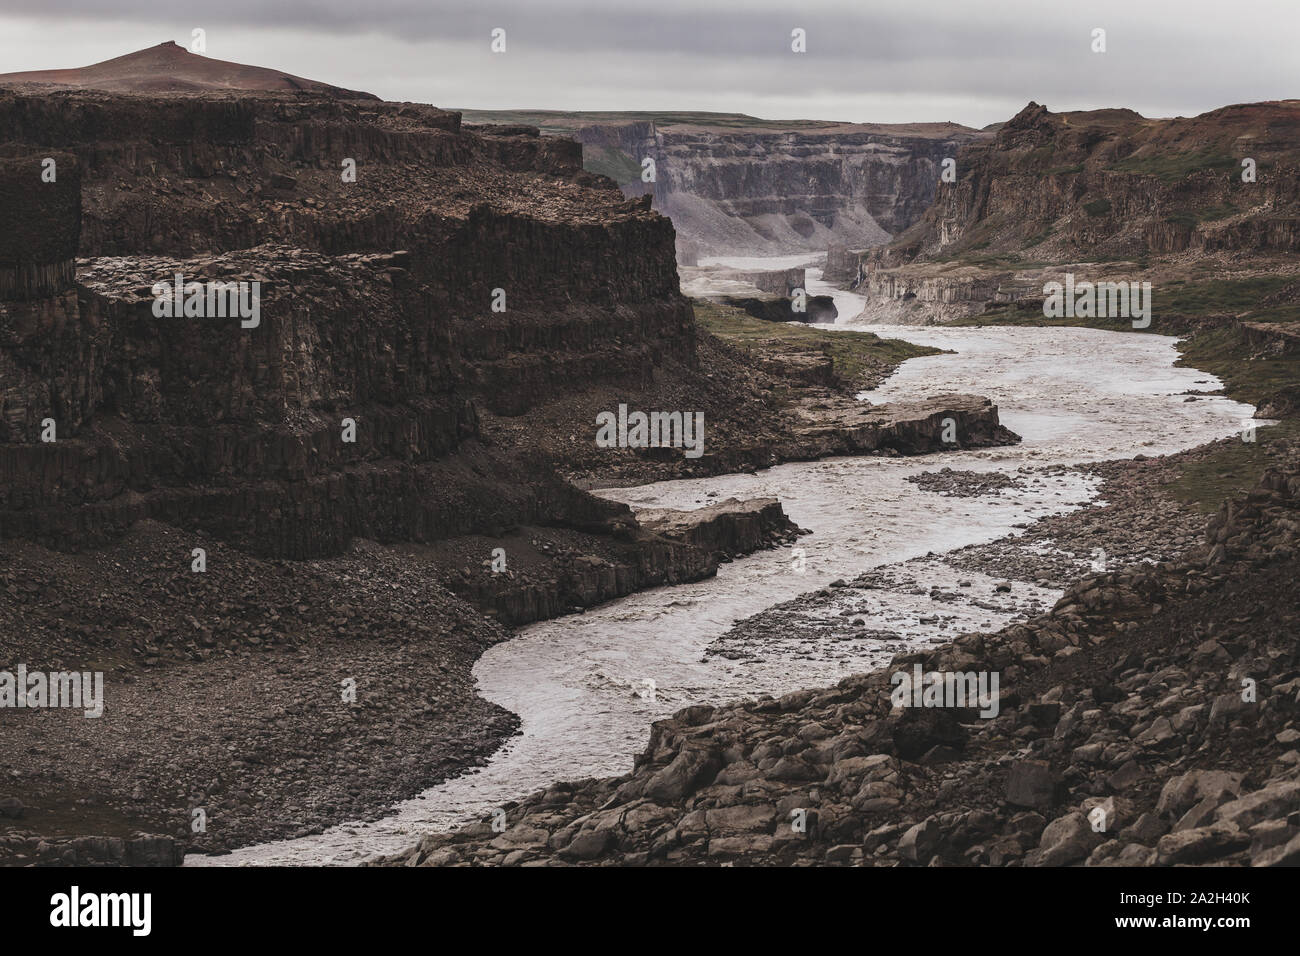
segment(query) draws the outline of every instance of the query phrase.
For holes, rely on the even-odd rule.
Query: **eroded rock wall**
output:
[[[616,176],[629,194],[653,193],[655,207],[673,219],[680,237],[679,257],[690,263],[699,255],[779,255],[796,248],[822,252],[833,242],[860,248],[878,245],[917,221],[934,199],[942,159],[955,157],[960,146],[984,135],[954,124],[920,124],[907,126],[793,123],[788,128],[748,118],[749,124],[712,127],[693,123],[611,122],[588,125],[571,131],[593,156],[591,164]],[[640,181],[645,160],[654,161],[655,179],[651,184]]]
[[[997,131],[995,138],[965,144],[957,157],[957,181],[939,187],[932,206],[915,226],[870,256],[871,263],[886,266],[976,251],[1024,252],[1028,258],[1067,262],[1070,258],[1225,251],[1294,252],[1300,249],[1300,106],[1290,101],[1225,107],[1190,119],[1148,120],[1128,109],[1055,114],[1033,102]],[[1253,181],[1242,178],[1247,159],[1253,163]]]
[[[424,106],[267,95],[150,97],[76,93],[30,96],[0,92],[0,126],[7,140],[0,181],[16,226],[0,247],[0,532],[64,548],[95,544],[144,516],[203,529],[257,552],[299,558],[338,553],[354,536],[417,541],[502,530],[523,522],[554,522],[604,533],[635,524],[627,510],[569,488],[546,465],[481,445],[477,409],[516,415],[549,398],[604,381],[647,381],[667,357],[690,367],[696,355],[691,307],[677,290],[672,223],[580,169],[580,147],[525,128],[466,133],[458,115]],[[260,318],[158,315],[156,283],[170,287],[178,274],[184,282],[236,282],[258,287]],[[59,163],[56,183],[39,179],[47,155]],[[355,440],[344,440],[346,420],[355,424]]]

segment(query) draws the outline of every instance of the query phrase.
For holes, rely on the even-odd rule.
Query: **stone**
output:
[[[1275,846],[1257,853],[1252,852],[1251,867],[1300,866],[1300,835],[1297,835],[1283,845]]]
[[[1168,834],[1159,840],[1156,848],[1158,865],[1169,865],[1201,862],[1218,858],[1247,848],[1250,843],[1250,837],[1232,824],[1220,822],[1207,826]]]
[[[1300,808],[1300,781],[1278,781],[1237,799],[1224,804],[1217,809],[1215,820],[1235,825],[1240,828],[1248,828],[1259,821],[1284,817]]]
[[[1153,813],[1147,812],[1141,814],[1133,823],[1121,830],[1120,838],[1126,841],[1150,845],[1154,843],[1169,830],[1168,826],[1160,817]]]
[[[783,782],[801,782],[822,779],[822,774],[816,768],[798,756],[784,756],[777,761],[775,765],[768,770],[766,776],[770,779]]]
[[[1087,858],[1095,846],[1103,841],[1102,836],[1094,832],[1086,816],[1076,811],[1053,820],[1043,831],[1038,848],[1027,856],[1025,862],[1027,866],[1064,866],[1079,862]]]
[[[673,803],[710,782],[721,766],[720,755],[716,749],[706,748],[685,748],[667,766],[651,777],[644,790],[645,797],[660,803]]]
[[[561,857],[574,860],[587,861],[594,859],[604,854],[614,841],[614,835],[609,829],[603,830],[589,830],[581,832],[563,849],[559,851]]]
[[[776,810],[771,806],[738,806],[705,810],[705,824],[710,832],[730,833],[746,831],[755,831],[770,832],[776,818]]]
[[[910,827],[903,835],[897,844],[898,853],[906,859],[916,863],[927,863],[938,847],[941,835],[939,826],[932,818]]]
[[[1180,817],[1195,804],[1209,797],[1224,795],[1234,797],[1239,794],[1243,775],[1239,773],[1213,770],[1199,770],[1186,773],[1167,781],[1161,791],[1155,810],[1159,816]]]
[[[1047,763],[1034,760],[1021,760],[1013,764],[1008,777],[1006,789],[1006,801],[1010,804],[1031,809],[1042,810],[1050,809],[1057,801],[1059,781]]]

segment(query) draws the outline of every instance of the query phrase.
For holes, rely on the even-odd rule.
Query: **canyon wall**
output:
[[[1233,105],[1188,119],[1149,120],[1132,111],[1119,109],[1055,114],[1032,102],[988,140],[966,144],[957,157],[957,182],[940,185],[934,204],[920,221],[872,258],[881,266],[967,253],[1009,253],[1046,261],[1220,251],[1296,252],[1300,245],[1300,101]],[[1243,181],[1244,162],[1253,161],[1255,181]]]
[[[939,186],[934,202],[920,219],[889,243],[863,253],[832,254],[831,280],[861,292],[869,299],[863,315],[874,322],[924,324],[967,318],[1008,303],[1042,298],[1044,285],[1074,271],[1090,281],[1151,280],[1162,294],[1177,285],[1241,276],[1245,290],[1262,275],[1295,275],[1295,255],[1300,249],[1300,100],[1226,107],[1192,118],[1150,120],[1125,109],[1056,114],[1033,102],[986,140],[966,144],[957,155],[956,180]],[[1232,306],[1235,313],[1274,304],[1243,294]],[[1192,270],[1194,258],[1214,264]],[[1178,314],[1162,308],[1162,321]]]
[[[383,540],[427,540],[548,521],[605,533],[633,533],[629,511],[572,489],[544,466],[479,441],[478,408],[511,415],[593,382],[646,382],[667,358],[689,367],[696,355],[690,304],[678,293],[672,223],[580,168],[580,148],[529,129],[463,130],[459,115],[420,105],[267,94],[156,97],[72,92],[37,95],[0,92],[0,192],[11,220],[0,246],[0,532],[66,548],[94,544],[144,516],[202,529],[261,553],[300,558],[339,553],[356,534]],[[259,319],[158,314],[155,286],[180,274],[185,282],[242,282],[259,286]],[[54,181],[41,179],[53,158]]]
[[[692,264],[699,255],[777,255],[799,250],[822,252],[833,242],[861,249],[877,245],[914,223],[934,199],[942,159],[955,157],[960,147],[987,135],[956,124],[855,124],[808,121],[772,122],[727,114],[578,114],[521,114],[583,143],[585,168],[612,176],[629,195],[652,194],[655,208],[671,218],[678,232],[680,260]],[[476,121],[497,122],[504,118],[484,111],[473,114]],[[653,161],[654,182],[643,181],[646,160]]]

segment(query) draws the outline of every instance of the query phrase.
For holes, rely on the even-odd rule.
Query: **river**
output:
[[[604,493],[635,507],[693,508],[729,496],[777,496],[794,522],[812,531],[793,548],[763,552],[723,565],[714,579],[638,593],[585,612],[529,626],[483,655],[474,670],[482,696],[520,715],[523,729],[482,767],[431,789],[378,822],[340,825],[317,835],[246,848],[224,857],[188,857],[187,865],[345,864],[404,849],[429,830],[451,827],[555,781],[624,773],[645,744],[650,723],[692,703],[715,703],[833,683],[845,675],[880,666],[901,648],[945,641],[963,631],[996,629],[1033,609],[1050,607],[1060,593],[1020,582],[999,602],[989,599],[993,582],[946,566],[943,552],[1005,536],[1024,523],[1081,506],[1096,497],[1095,480],[1078,473],[1021,475],[1023,486],[1013,492],[976,498],[948,497],[921,490],[906,477],[946,467],[1004,472],[1179,451],[1237,432],[1253,409],[1217,396],[1186,403],[1185,392],[1219,389],[1216,378],[1196,370],[1175,368],[1175,338],[1070,328],[962,328],[859,325],[860,297],[822,284],[818,269],[808,269],[809,292],[833,294],[841,313],[834,328],[861,328],[955,352],[911,360],[868,398],[874,403],[956,391],[989,395],[999,406],[1003,423],[1025,438],[1019,446],[905,458],[847,458],[783,465],[755,474],[669,482]],[[704,653],[735,621],[837,579],[933,554],[929,560],[909,566],[910,586],[873,592],[870,626],[897,634],[896,639],[818,645],[801,638],[778,644],[754,661]],[[925,595],[931,585],[952,588],[960,577],[983,599],[944,606],[941,621]],[[808,256],[714,260],[741,268],[775,268],[806,263]]]

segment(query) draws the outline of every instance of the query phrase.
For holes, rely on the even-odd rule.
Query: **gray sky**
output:
[[[1008,118],[1032,98],[1054,110],[1126,106],[1150,116],[1192,115],[1230,103],[1300,97],[1300,0],[911,0],[601,0],[317,0],[313,2],[262,0],[5,0],[0,17],[0,72],[83,66],[168,40],[188,46],[193,27],[206,30],[208,56],[263,66],[395,99],[466,108],[685,109],[744,112],[768,118],[810,118],[877,122],[954,121],[977,127]],[[490,32],[506,29],[507,52],[490,53]],[[807,53],[791,53],[791,30],[806,30]],[[1091,32],[1106,29],[1107,53],[1091,52]]]

